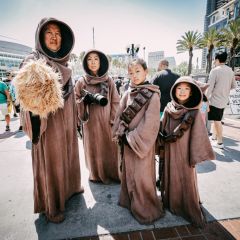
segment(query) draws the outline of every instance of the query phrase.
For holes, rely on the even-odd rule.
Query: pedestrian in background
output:
[[[64,211],[66,201],[74,194],[84,192],[81,187],[80,170],[76,115],[76,105],[71,76],[71,69],[67,67],[67,63],[74,44],[74,36],[70,27],[65,23],[53,18],[44,18],[40,22],[37,28],[35,37],[36,41],[35,52],[26,57],[15,79],[17,99],[20,103],[23,128],[32,141],[32,158],[34,182],[34,213],[44,213],[48,221],[59,223],[65,219]]]
[[[212,146],[222,149],[224,148],[223,139],[223,130],[221,121],[223,116],[224,110],[228,103],[229,99],[230,90],[236,88],[236,83],[234,73],[231,68],[225,65],[227,58],[227,52],[221,52],[216,54],[214,63],[216,67],[211,70],[209,76],[209,83],[210,85],[206,93],[206,95],[209,101],[209,106],[210,110],[208,113],[208,120],[213,121],[212,128],[212,140],[215,141]]]
[[[202,91],[196,83],[191,77],[185,76],[178,79],[173,86],[170,93],[172,100],[166,107],[161,120],[160,133],[160,139],[161,143],[164,148],[163,160],[164,162],[162,171],[163,171],[161,182],[161,195],[163,199],[164,207],[170,210],[173,214],[180,215],[197,227],[205,227],[205,220],[203,211],[200,202],[197,184],[197,176],[195,168],[196,164],[206,160],[211,160],[216,159],[209,140],[207,130],[202,119],[201,113],[199,109],[202,102]]]
[[[5,117],[6,125],[6,130],[4,131],[10,131],[10,119],[11,121],[10,115],[8,110],[11,102],[11,97],[7,86],[4,82],[0,81],[0,113]]]
[[[159,125],[160,98],[159,87],[149,83],[146,78],[148,71],[146,63],[143,59],[132,60],[128,67],[128,73],[131,80],[129,88],[122,97],[113,128],[114,139],[120,146],[121,151],[119,157],[122,167],[122,172],[121,187],[119,201],[119,205],[129,209],[135,218],[142,224],[149,224],[163,216],[163,212],[161,199],[157,196],[156,187],[155,154],[155,142],[158,135]]]
[[[16,99],[15,92],[15,88],[12,81],[14,76],[13,72],[9,71],[7,71],[6,74],[7,79],[5,81],[6,85],[7,84],[9,92],[10,92],[11,99],[11,103],[9,109],[9,114],[11,114],[12,108],[14,113],[13,116],[15,117],[19,116],[17,114],[17,110],[15,105],[16,103],[15,104]]]
[[[151,80],[151,82],[159,87],[161,95],[160,102],[161,100],[160,116],[162,116],[163,111],[167,104],[167,103],[171,101],[170,92],[171,88],[175,82],[180,76],[172,72],[169,68],[169,63],[166,59],[162,59],[159,64],[158,71],[155,75]]]
[[[119,182],[119,170],[117,154],[117,148],[116,144],[112,142],[112,134],[111,129],[119,103],[119,96],[114,82],[111,77],[108,76],[109,62],[107,56],[103,53],[97,50],[90,50],[85,55],[83,59],[83,67],[86,74],[78,80],[75,86],[75,90],[78,110],[78,118],[81,123],[82,121],[83,131],[83,142],[86,164],[89,171],[89,180],[95,182],[101,182],[105,184],[109,184],[113,181]],[[87,90],[91,94],[100,94],[107,99],[108,102],[106,106],[102,106],[89,99],[89,95],[85,95],[83,90]]]

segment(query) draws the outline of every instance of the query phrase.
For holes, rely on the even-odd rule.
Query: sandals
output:
[[[65,219],[64,215],[63,213],[59,213],[53,216],[46,214],[46,218],[47,222],[48,222],[57,223],[55,224],[63,222]]]

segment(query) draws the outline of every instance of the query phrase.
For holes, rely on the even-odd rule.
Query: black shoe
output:
[[[18,116],[15,112],[13,116],[15,117],[19,117]]]
[[[18,131],[22,131],[23,130],[21,125],[18,130]]]
[[[6,130],[4,131],[10,131],[10,127],[8,126],[6,126]]]

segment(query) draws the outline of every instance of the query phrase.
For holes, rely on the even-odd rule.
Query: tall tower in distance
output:
[[[204,32],[207,32],[209,30],[208,27],[210,24],[210,20],[209,15],[215,11],[216,10],[220,8],[224,5],[230,1],[231,0],[207,0],[206,11],[206,12],[204,20]],[[206,62],[207,50],[205,47],[202,52],[202,60],[201,67],[202,69],[206,68]]]

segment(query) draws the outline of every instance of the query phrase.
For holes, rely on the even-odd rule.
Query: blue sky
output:
[[[82,51],[92,48],[92,29],[94,26],[95,32],[95,44],[96,48],[103,51],[108,54],[115,53],[125,53],[126,46],[131,43],[140,44],[141,49],[139,55],[143,54],[142,48],[146,46],[146,54],[150,51],[157,51],[161,50],[165,51],[165,56],[174,56],[179,64],[181,61],[188,60],[187,54],[177,54],[176,47],[177,40],[188,30],[197,30],[203,33],[204,18],[206,7],[206,0],[137,0],[37,0],[0,0],[0,7],[1,11],[0,18],[0,35],[7,36],[15,39],[24,44],[34,47],[34,36],[37,25],[41,18],[46,17],[54,17],[66,22],[73,29],[75,36],[75,41],[74,53],[78,54]],[[200,51],[195,52],[194,61],[201,56]]]

